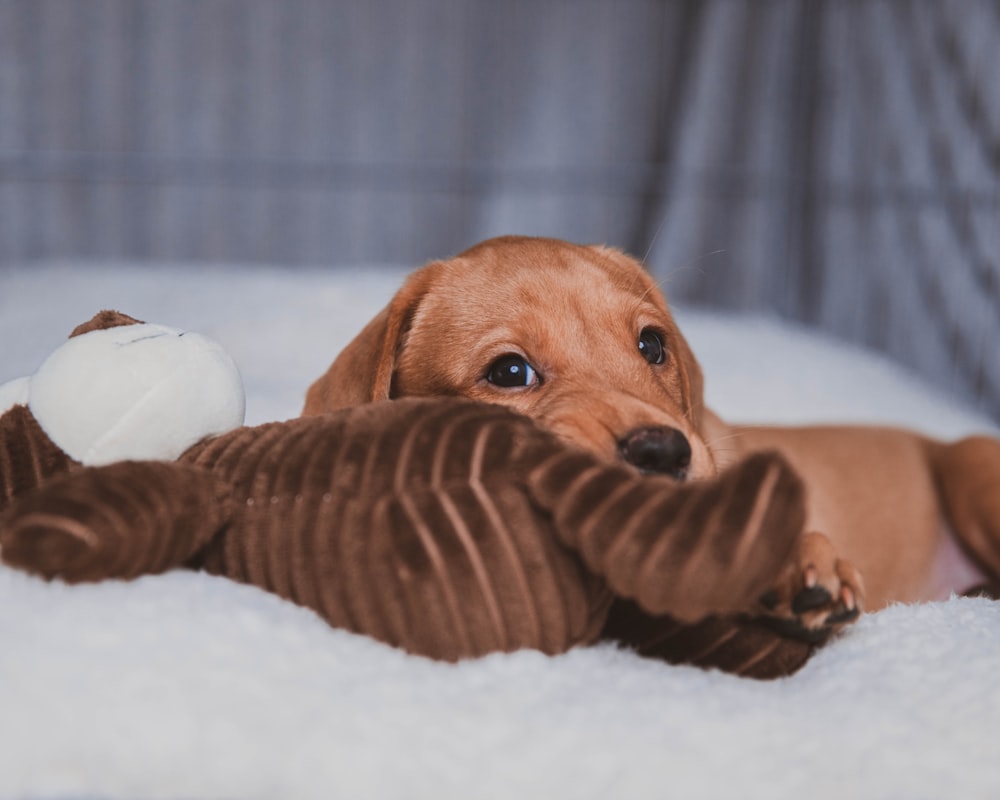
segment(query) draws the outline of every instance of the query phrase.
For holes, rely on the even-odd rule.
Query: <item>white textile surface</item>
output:
[[[0,566],[0,797],[453,798],[989,798],[1000,794],[1000,603],[960,598],[869,614],[790,678],[764,683],[646,660],[606,644],[553,657],[527,651],[450,665],[412,657],[362,637],[331,629],[312,613],[253,588],[189,571],[82,587],[49,584]],[[263,269],[52,265],[0,272],[0,382],[31,372],[76,324],[109,306],[143,319],[199,331],[220,340],[241,367],[248,396],[248,424],[297,415],[306,386],[397,288],[403,272],[391,269],[294,273]],[[733,419],[894,421],[947,437],[990,428],[989,424],[879,358],[766,319],[687,312],[679,317],[706,371],[709,402]]]

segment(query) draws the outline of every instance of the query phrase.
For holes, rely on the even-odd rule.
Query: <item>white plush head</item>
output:
[[[75,336],[51,354],[28,384],[27,405],[45,432],[67,454],[86,465],[98,465],[132,459],[172,460],[206,436],[223,433],[243,424],[245,405],[243,386],[236,364],[220,345],[204,336],[153,324],[133,324],[92,331]]]

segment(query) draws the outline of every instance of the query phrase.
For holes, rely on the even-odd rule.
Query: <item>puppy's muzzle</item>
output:
[[[641,472],[663,474],[678,480],[685,480],[691,462],[692,452],[688,439],[677,429],[666,427],[644,427],[628,432],[618,443],[620,454],[624,461],[638,468]]]

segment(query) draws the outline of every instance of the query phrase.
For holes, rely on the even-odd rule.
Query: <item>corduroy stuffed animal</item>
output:
[[[685,485],[604,462],[569,446],[505,408],[454,399],[390,401],[328,415],[221,432],[243,400],[226,399],[191,431],[168,431],[169,446],[185,441],[184,451],[153,460],[128,455],[130,437],[108,413],[78,447],[91,458],[70,455],[35,414],[33,387],[21,387],[12,407],[0,417],[0,558],[9,565],[70,582],[133,577],[186,565],[247,582],[314,610],[335,626],[362,633],[417,654],[450,660],[530,647],[552,654],[611,635],[645,653],[758,677],[774,677],[795,671],[817,644],[856,615],[834,611],[805,628],[802,615],[832,600],[796,583],[804,517],[801,484],[777,455],[754,455],[712,480]],[[74,333],[84,337],[136,322],[122,314],[104,312]],[[231,365],[213,351],[209,365],[227,374],[215,384],[205,376],[196,386],[232,387]],[[607,620],[612,598],[629,598],[636,613]],[[144,411],[133,404],[110,415],[128,416],[133,434]],[[107,441],[118,442],[122,461],[104,453]],[[155,380],[140,398],[155,397],[165,384]],[[171,427],[167,402],[157,426]],[[192,394],[167,382],[167,393]],[[171,450],[161,441],[146,449]]]

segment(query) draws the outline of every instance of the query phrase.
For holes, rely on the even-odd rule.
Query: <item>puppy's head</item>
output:
[[[406,396],[457,395],[507,405],[534,419],[567,440],[607,458],[623,459],[641,469],[681,478],[710,476],[716,468],[701,435],[702,381],[700,370],[656,285],[638,263],[615,249],[527,237],[502,237],[484,242],[452,259],[429,264],[413,274],[388,306],[347,346],[328,371],[308,391],[304,413],[308,415],[375,400]]]

